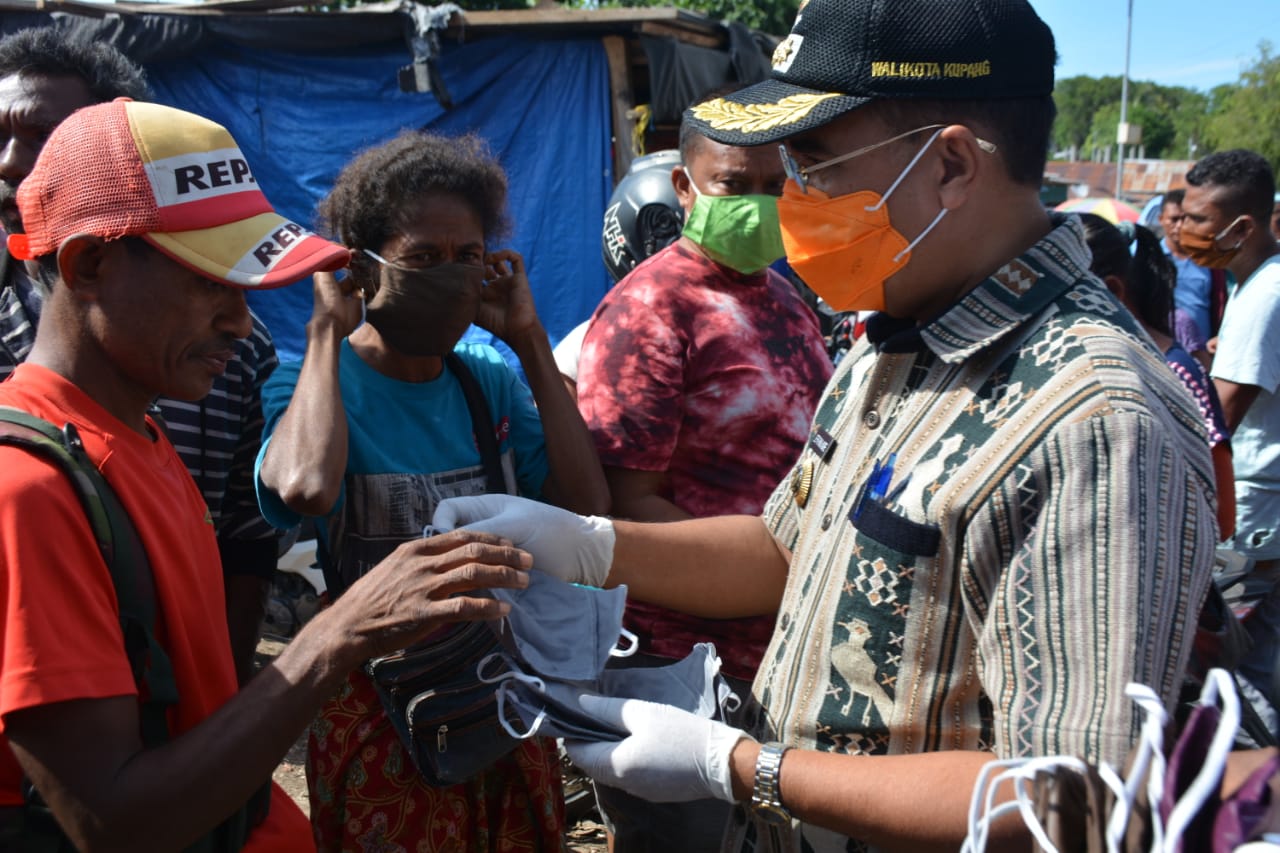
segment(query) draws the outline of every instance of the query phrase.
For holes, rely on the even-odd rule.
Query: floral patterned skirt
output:
[[[564,808],[560,766],[554,740],[529,739],[475,779],[451,787],[435,788],[422,781],[382,707],[368,675],[356,669],[335,697],[323,706],[312,727],[308,745],[307,770],[312,825],[319,853],[495,853],[499,851],[564,851]]]

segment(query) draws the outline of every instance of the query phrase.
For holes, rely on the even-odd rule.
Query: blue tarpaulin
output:
[[[439,63],[454,108],[446,112],[431,93],[405,93],[398,90],[397,70],[409,60],[403,41],[327,54],[279,52],[230,44],[146,65],[157,101],[205,115],[226,126],[240,145],[266,195],[283,215],[312,226],[317,205],[352,154],[387,140],[405,128],[421,128],[451,136],[473,131],[485,139],[508,173],[512,234],[505,245],[523,253],[539,313],[554,343],[591,313],[609,284],[600,251],[601,214],[612,189],[608,68],[601,41],[593,38],[553,40],[504,37],[459,44],[444,41]],[[312,298],[309,281],[278,290],[251,294],[251,305],[271,329],[282,360],[301,359]]]

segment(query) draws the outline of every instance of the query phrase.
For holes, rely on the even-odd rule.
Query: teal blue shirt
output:
[[[433,475],[422,482],[429,491],[440,485],[439,497],[450,496],[449,484],[470,477],[482,463],[472,432],[471,419],[460,383],[447,366],[439,377],[427,382],[405,382],[381,374],[367,365],[344,340],[340,352],[339,380],[349,431],[346,479],[352,476],[398,474]],[[490,409],[504,464],[513,470],[520,495],[539,499],[548,471],[544,434],[531,393],[493,347],[479,344],[460,344],[455,350],[479,382]],[[297,524],[302,518],[284,506],[277,495],[261,484],[260,467],[277,424],[292,398],[302,363],[282,363],[263,388],[264,440],[255,468],[258,497],[265,517],[279,528]],[[430,495],[420,514],[434,509],[435,497]],[[345,490],[331,511],[340,507],[345,496]]]

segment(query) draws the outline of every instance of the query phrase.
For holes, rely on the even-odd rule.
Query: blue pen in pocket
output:
[[[863,485],[860,495],[853,513],[853,519],[857,520],[868,502],[879,503],[895,498],[903,490],[910,478],[910,472],[890,491],[897,455],[894,451],[882,465],[878,459],[874,465],[871,473]]]

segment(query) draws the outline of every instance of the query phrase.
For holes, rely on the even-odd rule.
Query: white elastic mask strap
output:
[[[514,740],[522,740],[535,736],[547,715],[545,706],[540,709],[528,731],[523,733],[517,731],[506,718],[505,709],[508,690],[512,682],[508,680],[500,684],[495,692],[497,705],[499,723]]]
[[[717,685],[717,701],[723,712],[730,713],[735,712],[741,708],[742,700],[727,683],[721,683]]]
[[[1108,848],[1117,847],[1126,832],[1143,779],[1147,779],[1148,805],[1153,814],[1158,814],[1163,792],[1165,761],[1163,750],[1163,733],[1167,715],[1160,697],[1144,684],[1132,683],[1126,687],[1126,693],[1144,713],[1138,747],[1123,789],[1124,795],[1118,798],[1107,824]],[[1163,843],[1163,828],[1161,820],[1153,820],[1152,824],[1153,838],[1152,850],[1159,850]]]
[[[1198,705],[1208,705],[1220,702],[1222,707],[1219,725],[1213,737],[1201,768],[1182,796],[1173,807],[1165,826],[1164,850],[1172,853],[1179,843],[1183,834],[1218,787],[1240,723],[1240,707],[1235,685],[1230,674],[1223,669],[1209,670]]]
[[[945,128],[935,131],[885,192],[877,204],[867,207],[868,211],[878,209],[884,205],[892,194],[909,173],[924,154]]]
[[[1241,214],[1227,226],[1215,235],[1214,240],[1215,245],[1245,217]],[[1237,246],[1232,248],[1238,248],[1240,244],[1237,244]],[[1243,238],[1240,243],[1243,244]]]
[[[629,657],[635,654],[638,649],[638,638],[636,634],[624,628],[620,629],[620,637],[619,644],[614,646],[609,653],[611,657]],[[620,646],[623,640],[627,642],[627,647]]]
[[[948,209],[942,208],[928,226],[906,247],[894,256],[893,262],[896,263],[909,253],[934,229],[944,216],[948,213]]]

